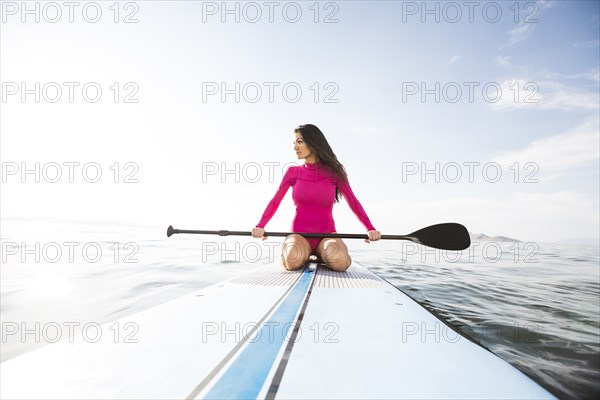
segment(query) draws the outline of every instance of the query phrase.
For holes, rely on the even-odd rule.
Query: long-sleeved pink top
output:
[[[335,224],[332,213],[337,187],[353,211],[367,230],[375,230],[365,211],[355,196],[349,184],[338,177],[328,166],[321,162],[307,163],[301,166],[293,166],[288,168],[277,191],[264,212],[260,221],[256,226],[263,229],[275,213],[290,186],[293,186],[292,197],[296,207],[296,213],[292,225],[292,232],[311,233],[329,233],[336,232]]]

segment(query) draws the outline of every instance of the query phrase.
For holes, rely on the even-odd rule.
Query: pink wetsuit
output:
[[[336,229],[332,213],[337,187],[344,198],[367,230],[375,230],[363,208],[351,190],[349,183],[343,181],[327,166],[321,162],[313,163],[306,163],[301,166],[293,166],[288,169],[275,195],[264,212],[260,221],[256,226],[263,229],[275,213],[290,186],[293,186],[292,197],[296,207],[296,213],[292,226],[292,232],[315,233],[335,233]],[[322,238],[307,238],[311,246],[312,254],[316,256],[316,249]]]

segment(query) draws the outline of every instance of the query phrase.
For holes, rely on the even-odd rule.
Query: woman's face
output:
[[[298,159],[305,159],[313,155],[313,151],[309,148],[303,139],[301,134],[298,132],[294,132],[294,151],[296,152]]]

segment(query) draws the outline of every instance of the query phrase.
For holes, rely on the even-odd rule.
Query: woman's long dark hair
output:
[[[327,166],[344,182],[348,183],[347,175],[344,167],[338,160],[331,148],[324,135],[319,128],[311,124],[304,124],[295,128],[294,131],[301,134],[308,147],[318,156],[320,162],[321,162]],[[338,203],[341,195],[339,189],[336,187],[335,203]]]

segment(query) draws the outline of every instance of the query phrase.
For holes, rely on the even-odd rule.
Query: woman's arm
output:
[[[344,182],[342,179],[338,178],[337,186],[343,196],[346,200],[351,209],[359,219],[364,226],[369,231],[375,230],[366,213],[364,209],[354,194],[350,186],[349,182]]]
[[[292,166],[286,172],[277,191],[272,199],[267,206],[259,222],[256,227],[260,228],[264,228],[273,216],[277,210],[281,202],[287,191],[292,184],[294,174],[292,171]]]

